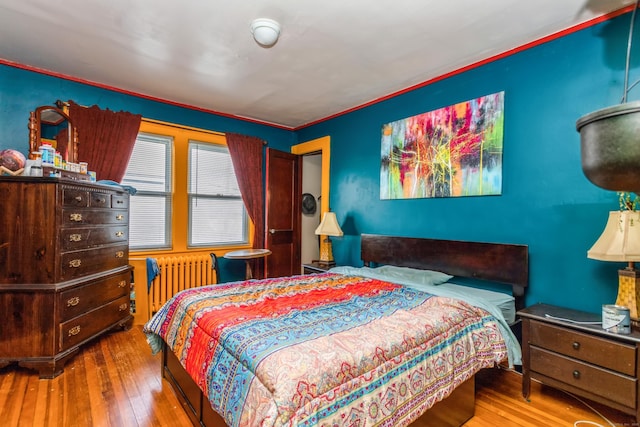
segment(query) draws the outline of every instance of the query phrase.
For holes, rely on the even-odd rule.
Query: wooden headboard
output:
[[[522,245],[416,238],[362,234],[361,239],[361,259],[369,266],[389,264],[420,269],[441,271],[454,276],[484,280],[511,285],[518,309],[524,306],[523,296],[528,283],[529,272],[528,265],[528,246]]]

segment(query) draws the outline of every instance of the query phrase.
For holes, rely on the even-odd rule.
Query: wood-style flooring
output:
[[[126,427],[145,426],[192,426],[167,382],[161,378],[160,355],[152,355],[139,325],[128,331],[119,331],[108,334],[84,346],[76,356],[67,363],[63,374],[52,380],[40,380],[35,372],[13,366],[0,369],[0,426],[57,426],[61,427],[110,426]],[[573,426],[576,421],[591,421],[603,426],[610,425],[581,402],[562,392],[534,383],[529,401],[523,399],[521,393],[521,376],[516,372],[500,369],[483,370],[477,377],[476,415],[464,427],[526,426],[530,427],[553,426]],[[589,402],[592,407],[601,412],[616,426],[628,426],[637,425],[632,417]],[[598,424],[576,424],[579,427]]]

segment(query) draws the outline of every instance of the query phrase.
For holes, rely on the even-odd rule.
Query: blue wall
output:
[[[15,148],[27,153],[28,149],[28,121],[30,111],[41,105],[53,105],[56,100],[72,100],[81,105],[97,105],[101,108],[117,111],[123,110],[142,115],[145,118],[152,119],[221,132],[236,132],[259,137],[269,142],[269,147],[289,151],[289,148],[296,140],[293,132],[272,127],[176,106],[59,78],[0,64],[0,114],[2,125],[0,129],[0,148]]]
[[[72,99],[81,104],[134,112],[149,118],[218,131],[251,134],[267,140],[270,147],[286,150],[295,143],[329,135],[332,146],[330,203],[346,233],[343,238],[334,239],[334,254],[338,263],[360,265],[359,233],[367,233],[527,244],[530,251],[530,287],[526,303],[547,302],[599,313],[602,303],[614,303],[617,289],[617,270],[625,265],[586,259],[586,252],[604,229],[608,211],[618,208],[616,193],[597,188],[584,177],[580,164],[580,143],[575,124],[579,117],[595,110],[619,103],[622,95],[624,59],[630,13],[620,17],[345,115],[293,132],[174,106],[11,67],[0,65],[0,148],[28,149],[27,123],[30,111],[39,105],[50,105],[58,99]],[[499,91],[505,91],[503,191],[501,196],[400,200],[379,200],[380,132],[382,124]],[[638,78],[637,61],[634,57],[631,82]],[[631,91],[629,100],[637,100],[640,88]]]
[[[577,118],[595,110],[619,103],[621,99],[626,43],[630,15],[626,14],[614,20],[583,30],[337,118],[300,130],[297,135],[301,142],[325,135],[331,135],[331,174],[330,205],[345,229],[345,237],[333,239],[334,255],[338,263],[361,265],[359,258],[359,234],[368,233],[523,244],[530,245],[530,286],[527,296],[527,305],[542,301],[600,313],[602,303],[614,303],[617,290],[617,270],[626,265],[586,259],[586,252],[602,232],[609,211],[618,209],[617,193],[597,188],[586,179],[581,168],[579,135],[575,127]],[[505,91],[505,110],[502,196],[398,200],[380,200],[380,133],[382,124],[499,91]],[[639,88],[630,94],[630,100],[638,99]]]

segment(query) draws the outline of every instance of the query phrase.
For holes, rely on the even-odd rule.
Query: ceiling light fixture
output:
[[[256,42],[263,47],[270,47],[276,44],[280,34],[281,28],[279,23],[271,19],[263,18],[257,18],[251,24],[251,32]]]

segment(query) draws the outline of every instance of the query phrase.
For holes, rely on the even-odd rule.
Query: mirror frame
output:
[[[29,158],[32,158],[32,153],[37,152],[42,144],[42,125],[47,122],[42,121],[42,112],[51,110],[61,116],[59,123],[65,120],[67,121],[67,130],[68,136],[67,145],[66,162],[74,163],[78,163],[78,139],[77,130],[68,114],[61,109],[53,106],[40,106],[30,113],[29,124]]]

